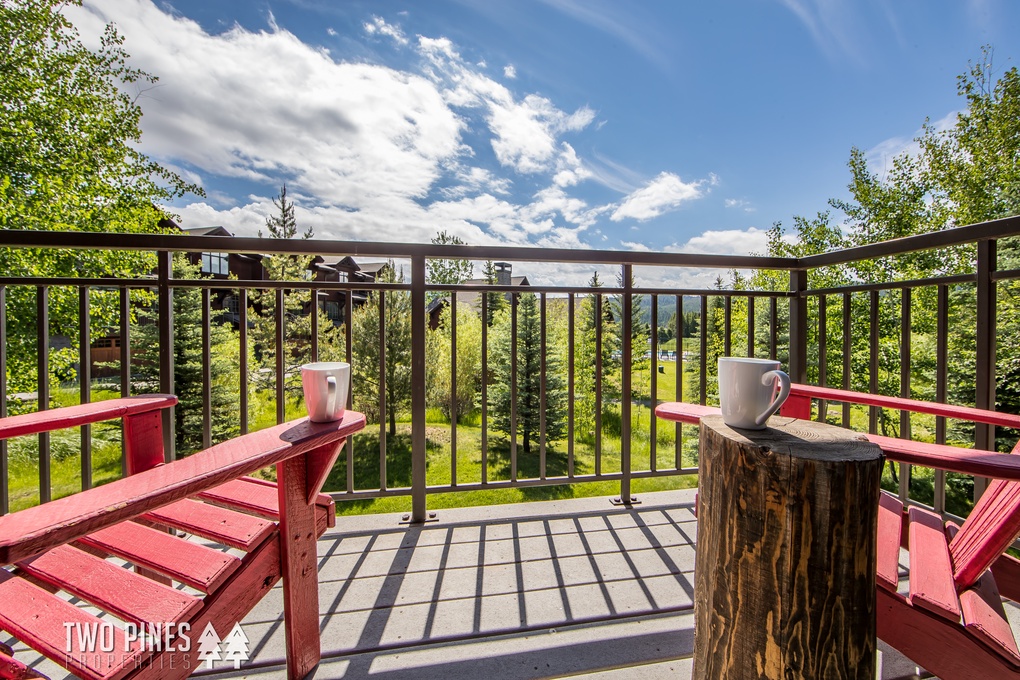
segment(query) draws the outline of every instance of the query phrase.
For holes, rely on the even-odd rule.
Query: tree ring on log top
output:
[[[865,434],[851,431],[831,424],[786,417],[773,417],[768,420],[769,427],[762,430],[749,430],[730,427],[723,422],[722,416],[706,416],[701,419],[701,427],[712,429],[720,435],[737,443],[758,449],[763,454],[784,454],[799,458],[827,461],[859,461],[872,460],[882,455],[880,448],[868,440]]]

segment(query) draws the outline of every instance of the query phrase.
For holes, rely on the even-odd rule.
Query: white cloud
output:
[[[504,76],[509,79],[516,79],[517,76],[516,69],[512,64],[509,64],[504,67]]]
[[[663,172],[645,186],[631,193],[612,214],[611,219],[618,222],[627,219],[647,220],[657,217],[678,207],[681,203],[699,198],[704,194],[701,188],[703,182],[686,183],[673,173]]]
[[[893,167],[895,159],[904,154],[915,156],[920,153],[920,145],[917,140],[924,132],[923,128],[916,130],[912,138],[894,137],[884,140],[865,152],[865,158],[869,168],[880,180],[885,181]],[[957,123],[959,111],[952,111],[939,120],[931,123],[931,127],[937,132],[947,131]]]
[[[733,209],[738,209],[748,213],[755,212],[756,208],[748,201],[744,199],[726,199],[724,202],[725,207]]]
[[[541,95],[515,92],[486,74],[484,63],[467,63],[449,38],[419,36],[409,39],[400,25],[373,16],[362,28],[405,57],[413,53],[420,61],[404,68],[335,58],[324,48],[302,42],[267,13],[265,30],[250,30],[237,25],[214,35],[180,14],[162,11],[149,0],[90,0],[86,6],[66,9],[85,40],[98,40],[105,23],[116,21],[134,66],[160,76],[158,85],[138,94],[144,112],[142,150],[191,181],[210,187],[208,199],[173,208],[185,227],[220,225],[241,236],[254,236],[274,209],[271,200],[284,182],[297,202],[298,221],[323,239],[426,242],[442,228],[476,244],[495,243],[581,248],[608,238],[592,228],[602,218],[647,220],[703,193],[703,181],[685,185],[674,173],[663,173],[641,189],[630,171],[605,159],[582,158],[565,138],[591,129],[597,113],[587,106],[566,112]],[[590,179],[630,195],[620,204],[602,201],[576,189]],[[220,180],[246,184],[252,196],[225,195]]]
[[[371,35],[379,35],[388,36],[400,45],[407,45],[409,41],[399,26],[387,23],[382,17],[374,16],[371,21],[365,23],[363,27],[366,32]]]
[[[751,227],[745,230],[723,230],[707,231],[690,239],[685,243],[672,245],[665,250],[672,252],[731,255],[746,255],[766,252],[767,246],[768,230]]]
[[[858,61],[863,58],[860,51],[856,3],[840,0],[779,0],[779,2],[792,12],[803,25],[819,48],[831,58],[844,55]]]

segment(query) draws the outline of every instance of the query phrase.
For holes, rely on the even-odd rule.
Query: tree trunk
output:
[[[784,678],[873,678],[876,664],[876,540],[879,488],[883,460],[880,449],[859,434],[823,423],[774,417],[771,428],[758,431],[729,429],[719,416],[702,418],[695,581],[695,678]]]

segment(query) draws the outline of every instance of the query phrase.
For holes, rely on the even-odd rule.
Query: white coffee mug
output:
[[[780,369],[780,362],[766,359],[730,357],[723,357],[718,359],[719,398],[724,422],[731,427],[747,429],[764,429],[768,418],[780,408],[790,394],[790,377]]]
[[[311,422],[328,422],[338,420],[343,417],[348,396],[350,380],[350,364],[343,362],[318,362],[301,365],[302,383],[307,411]]]

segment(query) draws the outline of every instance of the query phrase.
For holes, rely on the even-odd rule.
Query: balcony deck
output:
[[[631,509],[613,507],[604,497],[439,511],[436,520],[421,526],[401,525],[399,515],[343,517],[319,542],[323,658],[315,678],[414,678],[418,680],[465,678],[517,679],[576,676],[599,677],[690,678],[693,647],[693,574],[696,540],[693,490],[647,494]],[[282,597],[278,589],[242,622],[254,653],[243,677],[283,677]],[[882,678],[915,678],[915,665],[882,645]],[[237,677],[237,672],[216,670],[210,677]]]
[[[424,525],[409,526],[394,514],[344,517],[318,541],[323,660],[312,677],[441,680],[487,678],[505,680],[575,676],[620,680],[639,672],[644,679],[691,678],[694,633],[693,574],[697,533],[693,490],[645,494],[631,510],[612,506],[605,497],[443,510]],[[282,591],[278,585],[241,623],[250,643],[250,660],[238,671],[221,661],[211,671],[200,667],[193,676],[211,678],[285,678]],[[918,679],[914,664],[879,642],[881,677],[887,680]],[[40,657],[33,666],[51,678],[70,677],[58,666]],[[29,664],[31,652],[18,643],[17,656]],[[1015,631],[1020,617],[1010,611]]]

